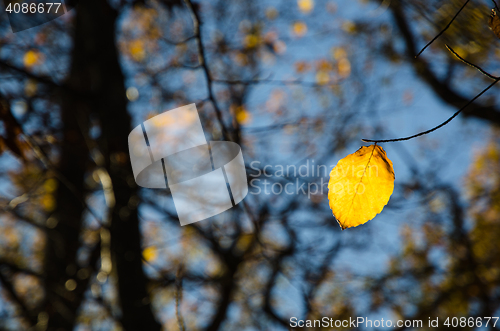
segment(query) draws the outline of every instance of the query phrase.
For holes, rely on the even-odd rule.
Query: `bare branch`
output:
[[[466,108],[487,91],[497,83],[500,81],[500,77],[499,77],[492,83],[472,99],[449,118],[445,121],[439,125],[429,130],[413,135],[408,137],[392,139],[382,140],[361,139],[362,141],[367,142],[382,143],[389,142],[393,142],[409,140],[415,138],[432,132],[446,125],[457,116]]]
[[[178,269],[177,271],[176,278],[175,305],[176,305],[175,309],[176,315],[177,320],[180,331],[186,331],[185,324],[182,316],[180,312],[180,305],[182,298],[182,276],[183,278],[182,271],[183,268],[181,264]]]
[[[173,41],[169,39],[164,37],[162,38],[161,39],[167,43],[173,45],[181,45],[186,43],[190,41],[191,40],[196,39],[196,36],[192,36],[180,41]]]
[[[498,77],[496,76],[494,76],[488,73],[478,66],[464,59],[449,46],[450,45],[445,44],[445,45],[449,51],[453,53],[456,57],[466,64],[476,69],[486,76],[492,79],[498,79]]]
[[[200,24],[200,19],[198,13],[194,7],[190,0],[184,0],[184,2],[188,8],[191,14],[193,20],[194,30],[194,37],[197,42],[198,54],[199,62],[206,76],[209,99],[212,103],[214,107],[218,120],[221,126],[223,136],[225,140],[231,140],[229,134],[228,130],[224,124],[222,116],[222,112],[215,97],[212,84],[212,78],[207,64],[206,57],[201,35]]]
[[[1,259],[0,260],[0,266],[4,266],[14,272],[18,272],[33,276],[40,278],[43,278],[43,275],[31,269],[25,268],[26,267],[21,267],[12,262]]]
[[[30,311],[23,301],[17,294],[11,282],[4,276],[2,272],[0,272],[0,281],[3,285],[4,288],[8,293],[11,298],[15,304],[17,304],[21,310],[22,314],[22,315],[29,323],[32,326],[36,325],[37,322],[35,317],[31,316]]]
[[[334,83],[326,84],[321,84],[299,80],[289,80],[291,81],[283,80],[264,79],[246,80],[233,80],[213,79],[212,81],[215,83],[220,83],[232,85],[254,85],[261,84],[280,85],[284,86],[291,85],[299,85],[307,87],[326,87],[330,86],[339,85]]]
[[[451,25],[456,18],[465,7],[468,3],[471,0],[467,0],[464,4],[455,15],[447,25],[446,25],[444,29],[439,32],[431,41],[427,43],[415,57],[416,58],[429,46],[445,32]]]

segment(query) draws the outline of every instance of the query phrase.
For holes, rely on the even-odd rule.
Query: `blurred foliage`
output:
[[[208,140],[222,140],[223,128],[216,113],[218,107],[232,140],[242,145],[249,179],[268,180],[270,185],[292,183],[294,192],[301,185],[321,185],[322,173],[305,178],[295,174],[275,175],[276,169],[262,169],[266,165],[292,164],[298,168],[306,159],[327,165],[335,164],[347,147],[358,146],[359,137],[388,133],[385,124],[374,120],[380,92],[403,81],[397,70],[412,65],[418,78],[448,104],[455,94],[442,94],[444,88],[470,100],[487,79],[454,58],[443,45],[447,43],[463,57],[498,76],[499,42],[488,26],[491,6],[482,1],[471,1],[447,31],[417,61],[407,53],[411,43],[422,46],[434,37],[463,5],[463,1],[369,1],[351,2],[310,0],[270,1],[202,1],[194,5],[201,21],[201,36],[194,35],[192,15],[178,1],[115,2],[121,14],[115,34],[129,102],[129,111],[135,125],[169,109],[196,102]],[[395,189],[395,204],[418,197],[418,206],[406,209],[406,215],[394,216],[401,229],[398,250],[385,253],[389,257],[380,274],[360,272],[355,258],[368,251],[377,231],[369,224],[341,233],[328,205],[326,188],[314,194],[271,194],[249,195],[244,204],[210,220],[180,228],[168,190],[143,190],[115,213],[124,218],[138,209],[143,250],[130,254],[142,257],[143,267],[149,279],[148,289],[155,315],[166,330],[178,330],[181,315],[188,330],[287,330],[289,317],[345,319],[383,311],[401,319],[456,316],[499,316],[500,255],[498,241],[500,234],[500,143],[497,132],[479,153],[466,178],[466,185],[435,182],[420,169]],[[7,20],[0,21],[0,96],[1,100],[0,181],[2,210],[0,220],[0,329],[19,330],[33,326],[44,331],[54,312],[46,310],[47,232],[58,227],[56,193],[64,183],[46,163],[60,164],[61,149],[79,132],[62,133],[60,86],[65,84],[72,58],[74,11],[50,23],[19,34],[11,33]],[[89,279],[74,330],[120,330],[121,311],[116,282],[132,276],[118,273],[110,256],[109,233],[99,220],[107,218],[106,179],[100,160],[100,149],[91,143],[105,139],[100,120],[92,115],[85,122],[88,151],[81,149],[88,161],[83,187],[85,211],[79,240],[59,249],[77,248],[77,259],[66,268],[68,280],[60,291],[72,296],[77,281]],[[400,95],[391,95],[395,104],[401,98],[404,107],[411,105],[417,92],[408,86]],[[498,93],[482,99],[481,107],[498,112]],[[117,153],[109,157],[113,166],[128,165],[128,155]],[[413,34],[406,37],[396,19],[400,15]],[[95,250],[100,257],[95,265],[88,265]],[[133,186],[130,169],[124,178]],[[63,97],[79,99],[66,92]],[[423,219],[419,224],[407,219]]]
[[[467,207],[460,202],[457,191],[451,187],[443,187],[428,201],[429,213],[426,221],[420,226],[403,226],[401,234],[404,244],[400,252],[390,260],[388,272],[379,278],[373,278],[367,282],[367,288],[371,296],[371,309],[377,310],[387,306],[400,317],[425,320],[440,317],[442,328],[446,328],[442,323],[449,317],[482,317],[495,316],[500,308],[499,291],[500,265],[498,239],[500,235],[500,179],[498,171],[500,164],[500,139],[496,132],[485,147],[477,156],[466,178],[466,186],[469,199]],[[435,200],[439,200],[439,207],[433,207]],[[424,329],[435,329],[424,324]],[[470,326],[462,329],[475,329]]]

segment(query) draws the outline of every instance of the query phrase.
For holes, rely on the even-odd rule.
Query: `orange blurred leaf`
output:
[[[304,22],[300,21],[294,23],[292,28],[294,35],[300,37],[304,36],[307,32],[307,26]]]
[[[330,80],[330,77],[328,73],[324,71],[318,71],[316,75],[316,80],[317,84],[322,85],[328,84]]]
[[[299,0],[297,1],[299,10],[304,13],[309,13],[313,10],[314,6],[314,1],[312,0]]]
[[[299,61],[295,63],[295,69],[297,73],[303,73],[309,70],[310,69],[310,65],[305,61]]]
[[[157,251],[156,247],[152,246],[150,246],[143,250],[143,257],[147,262],[151,262],[155,260],[157,257]]]
[[[144,43],[142,40],[138,39],[133,41],[132,41],[129,46],[129,50],[130,54],[135,61],[142,61],[145,57],[146,53],[145,52]]]
[[[338,62],[338,67],[339,75],[344,78],[345,78],[349,76],[351,72],[351,66],[349,60],[346,58],[341,58]]]
[[[23,60],[25,66],[29,68],[37,64],[39,64],[38,63],[40,59],[40,54],[36,51],[32,50],[28,50],[24,55]]]

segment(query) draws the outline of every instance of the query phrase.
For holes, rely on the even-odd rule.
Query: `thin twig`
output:
[[[21,68],[0,60],[0,66],[8,70],[14,71],[31,79],[35,80],[52,88],[57,89],[61,89],[71,95],[78,98],[83,99],[88,98],[88,95],[83,94],[77,91],[66,84],[60,83],[54,81],[48,77],[44,76],[39,76]],[[5,76],[1,78],[10,78],[15,76]]]
[[[478,66],[464,59],[449,46],[450,45],[445,44],[445,45],[449,51],[453,53],[456,57],[466,64],[476,69],[486,76],[494,80],[499,78],[499,77],[491,75]]]
[[[482,91],[456,112],[449,118],[444,122],[437,126],[429,130],[413,135],[408,137],[392,139],[382,140],[361,139],[362,141],[367,142],[384,143],[389,142],[393,142],[409,140],[418,137],[432,132],[442,127],[450,122],[454,118],[459,115],[462,111],[487,91],[497,83],[500,81],[500,76],[486,88]]]
[[[227,129],[223,121],[222,112],[218,104],[213,91],[212,78],[207,64],[206,57],[202,40],[200,28],[200,19],[198,13],[193,6],[190,0],[184,0],[184,2],[188,8],[191,14],[193,22],[194,30],[194,38],[196,39],[198,51],[199,63],[202,68],[206,76],[209,99],[212,103],[214,107],[216,114],[218,120],[221,126],[223,136],[225,140],[231,140]]]
[[[495,0],[492,0],[492,3],[493,1],[495,8],[498,9],[496,10],[500,12],[500,9],[497,4]]]
[[[259,84],[282,85],[299,85],[309,87],[325,87],[339,85],[336,83],[324,84],[320,84],[312,82],[308,82],[301,80],[292,80],[288,81],[284,80],[264,79],[240,80],[233,80],[213,79],[212,81],[215,83],[227,84],[232,85],[255,85]]]
[[[180,41],[174,41],[167,38],[162,38],[162,40],[169,44],[174,45],[181,45],[186,43],[190,41],[191,40],[196,38],[196,36],[192,36]]]
[[[23,130],[22,126],[19,125],[20,134],[19,135],[33,152],[34,156],[43,164],[46,169],[51,171],[60,182],[67,187],[72,194],[79,200],[82,205],[96,220],[102,226],[106,226],[96,213],[79,194],[78,190],[76,188],[57,168],[45,154],[34,138],[33,138]],[[82,95],[66,86],[59,85],[55,82],[42,77],[39,77],[7,63],[0,61],[0,67],[2,66],[14,70],[31,78],[39,80],[41,82],[56,88],[63,88],[72,93],[76,96],[83,97]]]
[[[79,194],[78,190],[76,188],[57,168],[49,159],[44,153],[41,148],[32,137],[22,131],[20,135],[34,153],[35,157],[44,165],[46,169],[54,173],[55,177],[64,185],[68,188],[73,195],[79,200],[82,205],[96,220],[100,225],[104,227],[108,227],[97,214],[86,202]]]
[[[176,316],[179,328],[180,331],[186,331],[185,324],[182,316],[180,312],[180,303],[182,299],[182,264],[178,269],[176,275],[176,286],[175,301],[176,309],[175,307]]]
[[[55,88],[60,88],[65,87],[63,88],[70,89],[66,86],[63,86],[54,81],[47,77],[39,76],[32,73],[16,66],[15,66],[3,61],[0,61],[0,67],[3,67],[10,70],[15,71],[23,75]]]
[[[456,18],[465,7],[468,3],[471,0],[467,0],[464,4],[451,20],[442,31],[439,32],[430,42],[425,45],[422,49],[415,57],[416,58],[429,46],[446,31],[451,25]]]

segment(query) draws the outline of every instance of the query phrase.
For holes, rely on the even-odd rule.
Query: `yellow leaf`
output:
[[[330,202],[330,207],[339,224],[343,230],[350,227],[354,227],[363,224],[372,219],[379,213],[388,202],[394,188],[394,181],[395,177],[392,163],[387,156],[383,148],[377,145],[362,146],[358,151],[340,160],[330,173],[330,178],[328,187],[329,191],[328,197]]]
[[[246,54],[239,52],[235,55],[234,59],[237,65],[242,66],[246,66],[248,63],[248,58]]]
[[[23,60],[25,66],[27,67],[31,67],[38,63],[39,57],[39,56],[38,52],[31,50],[29,50],[29,51],[25,53]]]
[[[33,79],[28,79],[26,82],[24,89],[26,96],[31,98],[32,97],[36,94],[38,88],[37,81]]]
[[[349,76],[351,72],[351,66],[349,60],[346,58],[341,58],[338,62],[338,67],[339,75],[344,78],[345,78]]]
[[[304,36],[307,32],[307,26],[304,22],[298,21],[300,22],[295,22],[293,25],[293,32],[296,36],[300,37]]]
[[[143,258],[148,262],[154,261],[156,259],[157,255],[157,251],[156,247],[152,246],[150,246],[143,250]]]
[[[237,111],[236,112],[236,119],[238,123],[242,124],[246,124],[251,121],[251,116],[249,112],[243,107],[238,107]]]
[[[299,10],[304,13],[309,13],[313,10],[314,6],[314,1],[312,0],[299,0],[297,1],[299,9]]]
[[[58,183],[56,179],[52,178],[48,179],[44,182],[44,188],[48,193],[52,193],[53,192],[57,189]]]
[[[335,60],[340,60],[338,59],[346,58],[347,57],[347,53],[345,49],[341,47],[334,47],[332,50],[332,55]]]
[[[250,243],[251,243],[254,236],[252,235],[254,234],[245,234],[239,237],[236,245],[236,249],[240,251],[240,252],[244,252],[248,248]]]
[[[352,34],[356,32],[356,24],[351,21],[348,21],[348,20],[343,23],[342,24],[342,30],[350,34]]]
[[[144,47],[144,43],[142,40],[138,39],[133,41],[132,41],[129,46],[129,50],[131,55],[134,60],[138,61],[142,61],[145,57],[146,53]]]
[[[55,209],[56,203],[56,201],[52,194],[46,194],[41,197],[41,203],[44,209],[49,212]]]
[[[252,34],[248,34],[250,35],[245,36],[244,43],[247,48],[255,48],[260,42],[260,38],[256,35]]]
[[[310,68],[309,64],[305,61],[299,61],[295,63],[295,69],[297,72],[298,73],[303,73],[309,70]]]
[[[265,13],[266,17],[270,20],[274,20],[278,15],[278,11],[274,7],[270,7],[266,9]]]
[[[318,71],[316,75],[316,82],[320,85],[324,85],[328,83],[330,79],[329,75],[327,72],[323,71]]]

